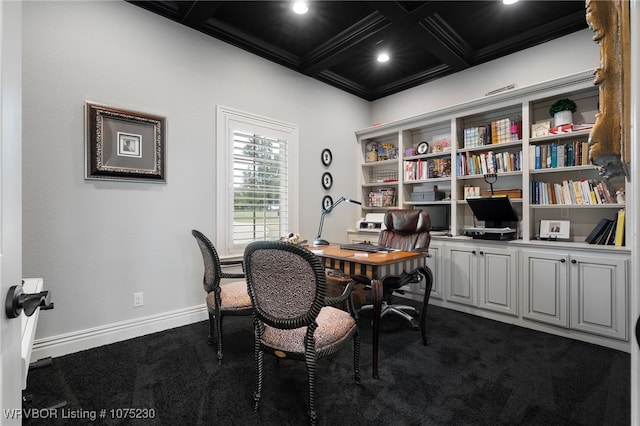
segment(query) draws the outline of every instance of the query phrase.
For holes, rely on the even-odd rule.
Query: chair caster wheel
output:
[[[419,330],[419,324],[414,318],[413,320],[412,318],[411,323],[413,330]]]

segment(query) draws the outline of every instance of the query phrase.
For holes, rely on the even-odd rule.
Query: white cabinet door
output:
[[[473,246],[467,245],[457,245],[451,244],[446,246],[445,277],[447,296],[448,301],[474,306],[476,305],[476,294],[478,271],[477,249]]]
[[[567,267],[568,255],[557,252],[540,251],[523,249],[521,253],[522,259],[522,281],[523,295],[523,317],[545,323],[568,328],[567,301],[567,292],[568,269]]]
[[[570,299],[571,313],[570,326],[574,329],[618,339],[627,340],[627,309],[626,260],[618,257],[595,256],[591,255],[571,255],[570,268]]]
[[[507,248],[487,247],[479,246],[477,249],[479,265],[478,298],[478,306],[481,308],[516,316],[518,313],[518,297],[517,254],[517,250]]]

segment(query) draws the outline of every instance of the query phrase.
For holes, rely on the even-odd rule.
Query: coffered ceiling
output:
[[[305,16],[292,13],[290,1],[128,1],[133,4],[152,12],[367,100],[375,100],[586,28],[584,1],[522,1],[508,7],[500,1],[311,1]],[[376,62],[376,57],[380,50],[387,50],[391,59],[385,63]]]

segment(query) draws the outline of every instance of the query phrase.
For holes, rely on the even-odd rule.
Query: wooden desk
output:
[[[377,367],[378,361],[379,327],[383,298],[382,278],[388,275],[399,275],[404,271],[410,272],[420,266],[425,266],[424,259],[429,254],[425,252],[411,252],[401,251],[385,253],[368,253],[362,257],[363,252],[340,249],[339,244],[331,244],[327,246],[310,246],[309,249],[322,259],[325,268],[339,270],[343,273],[350,276],[361,275],[370,279],[373,296],[373,358],[372,363],[373,377],[378,379],[378,371]],[[424,298],[424,307],[427,306],[433,281],[430,269],[425,267],[428,274]],[[422,308],[420,326],[423,342],[426,346],[426,309]]]

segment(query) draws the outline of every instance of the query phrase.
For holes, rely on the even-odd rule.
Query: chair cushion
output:
[[[323,307],[320,312],[316,321],[318,325],[315,334],[316,351],[320,351],[344,341],[356,327],[356,323],[354,319],[348,312],[332,307]],[[307,327],[303,327],[289,330],[281,329],[277,329],[269,326],[265,326],[265,331],[262,340],[263,344],[272,348],[286,352],[299,353],[304,353],[304,338],[307,331]]]
[[[245,309],[252,306],[250,298],[248,293],[246,280],[236,281],[221,284],[221,303],[220,310],[232,310]],[[214,292],[209,292],[206,297],[206,302],[209,309],[215,309],[215,296]]]

